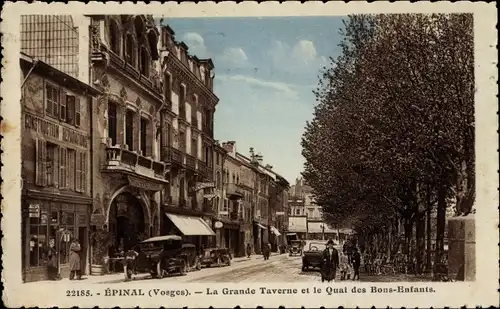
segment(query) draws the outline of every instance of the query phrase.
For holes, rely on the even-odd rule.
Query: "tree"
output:
[[[348,223],[364,233],[378,233],[392,226],[393,220],[403,219],[408,255],[412,251],[410,247],[414,223],[417,222],[415,254],[420,268],[422,263],[423,225],[423,214],[437,202],[438,218],[436,246],[436,262],[440,261],[443,250],[445,213],[450,195],[456,198],[458,211],[462,214],[470,213],[474,198],[474,86],[472,14],[433,15],[414,14],[372,15],[351,16],[344,24],[343,39],[340,45],[342,53],[337,59],[332,59],[332,68],[324,68],[316,94],[318,104],[312,121],[307,124],[302,140],[303,154],[306,159],[304,176],[329,221],[334,224]]]

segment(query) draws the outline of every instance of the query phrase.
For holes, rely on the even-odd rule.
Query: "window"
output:
[[[184,131],[180,131],[179,136],[179,142],[180,150],[182,150],[185,154],[186,150],[186,133]]]
[[[87,191],[87,182],[86,175],[88,167],[87,160],[87,154],[84,152],[77,152],[76,154],[76,158],[75,171],[76,169],[75,178],[75,189],[77,192],[86,193]]]
[[[171,101],[172,91],[172,77],[170,73],[166,73],[165,76],[165,96],[166,100]]]
[[[223,211],[226,212],[228,212],[228,207],[229,209],[228,204],[228,200],[226,199],[224,199],[223,207]]]
[[[185,119],[186,117],[186,111],[185,106],[186,102],[186,87],[185,85],[181,85],[179,99],[179,116],[181,119]]]
[[[148,123],[147,119],[143,118],[141,118],[140,123],[140,144],[142,155],[144,156],[148,155],[147,150],[147,133]]]
[[[185,179],[183,178],[180,179],[179,192],[179,198],[182,200],[186,199],[185,198]]]
[[[232,183],[236,183],[236,177],[234,173],[232,176]]]
[[[67,163],[68,168],[67,172],[68,182],[68,189],[74,191],[75,191],[76,171],[76,151],[72,149],[67,149]]]
[[[147,51],[145,47],[141,47],[140,50],[140,70],[141,74],[145,76],[145,77],[149,77],[149,56]]]
[[[128,149],[130,150],[134,150],[134,146],[133,142],[134,138],[133,139],[134,129],[134,122],[135,114],[132,110],[127,110],[126,115],[125,123],[126,145],[128,145]]]
[[[127,34],[125,44],[125,61],[133,66],[135,66],[135,60],[134,45],[134,40],[131,34]]]
[[[111,21],[110,24],[110,30],[109,28],[110,34],[110,40],[111,50],[115,53],[119,55],[120,54],[119,39],[119,33],[117,24],[113,21]]]
[[[296,215],[300,215],[300,210],[298,207],[296,210]]]
[[[59,187],[65,189],[68,187],[68,180],[67,176],[68,164],[68,160],[67,149],[63,147],[59,147]]]
[[[196,158],[198,157],[197,152],[197,140],[194,136],[191,141],[191,146],[192,156]]]
[[[221,175],[219,171],[217,171],[216,176],[216,187],[219,188],[221,187]]]
[[[57,188],[57,171],[56,154],[58,150],[58,146],[54,144],[50,143],[46,143],[46,168],[47,186],[56,186]]]
[[[108,103],[108,112],[107,110],[108,118],[108,136],[111,140],[112,145],[116,145],[117,141],[117,108],[116,104],[109,102]]]
[[[219,165],[220,165],[220,154],[218,153],[216,153],[216,164]]]
[[[59,112],[59,104],[61,99],[60,94],[60,90],[56,87],[53,86],[47,83],[46,88],[46,114],[51,117],[58,118]]]

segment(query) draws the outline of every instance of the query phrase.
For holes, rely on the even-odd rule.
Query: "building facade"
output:
[[[215,194],[214,201],[216,216],[214,219],[213,227],[215,231],[216,235],[215,247],[221,248],[225,246],[225,241],[223,238],[225,233],[222,228],[223,224],[221,220],[223,214],[226,214],[223,209],[225,204],[225,184],[224,186],[225,178],[225,163],[227,152],[217,140],[214,146],[214,166]]]
[[[184,43],[175,41],[175,32],[168,26],[161,26],[160,55],[165,103],[160,122],[161,155],[162,159],[169,167],[167,177],[169,182],[162,194],[162,234],[178,233],[199,248],[215,246],[215,233],[212,228],[216,219],[217,202],[215,193],[214,170],[214,141],[213,137],[214,114],[218,99],[213,92],[213,62],[209,59],[200,59],[188,53],[188,48]],[[185,227],[180,228],[182,222],[188,222]]]
[[[22,91],[21,101],[23,122],[22,133],[22,201],[23,219],[22,223],[23,273],[23,281],[47,280],[48,251],[51,247],[60,253],[60,274],[68,277],[69,271],[70,238],[77,238],[83,246],[82,259],[82,270],[88,274],[90,218],[92,208],[90,167],[92,163],[91,155],[92,151],[91,138],[92,127],[91,118],[91,108],[94,96],[98,95],[98,91],[77,79],[41,61],[35,60],[29,56],[21,53]]]
[[[21,106],[23,126],[21,130],[22,176],[22,269],[23,281],[47,280],[48,249],[53,249],[60,253],[58,267],[61,276],[68,276],[69,250],[69,241],[73,238],[78,239],[82,245],[82,271],[88,274],[90,253],[89,245],[90,216],[92,208],[91,179],[92,175],[89,171],[92,161],[92,104],[99,91],[89,86],[88,71],[88,49],[84,39],[88,33],[89,18],[66,15],[53,16],[45,15],[26,15],[21,17],[20,39],[21,43],[20,65],[21,69]]]

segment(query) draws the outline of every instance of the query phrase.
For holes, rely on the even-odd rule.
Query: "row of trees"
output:
[[[469,14],[393,14],[388,15],[357,15],[346,18],[342,30],[341,55],[336,59],[331,58],[332,66],[324,69],[316,92],[317,102],[313,120],[307,124],[302,140],[303,154],[306,160],[303,176],[312,188],[318,203],[322,205],[325,218],[331,224],[352,226],[359,234],[372,243],[384,247],[388,254],[393,254],[398,248],[398,224],[403,223],[406,252],[417,258],[417,271],[421,270],[427,250],[427,264],[430,264],[431,213],[437,212],[434,265],[439,265],[444,251],[445,220],[447,208],[453,205],[457,216],[471,213],[475,197],[474,134],[474,59],[473,16]]]

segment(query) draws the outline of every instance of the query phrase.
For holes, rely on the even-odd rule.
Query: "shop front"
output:
[[[164,213],[164,226],[162,235],[177,235],[182,236],[184,241],[195,245],[198,251],[204,248],[209,248],[214,241],[215,234],[210,225],[203,217],[184,215],[169,213]]]
[[[22,226],[23,266],[23,281],[28,282],[48,280],[49,251],[53,250],[60,253],[56,263],[58,274],[65,279],[69,276],[69,258],[70,252],[69,248],[72,238],[78,239],[82,248],[81,253],[82,273],[89,274],[88,260],[89,254],[89,222],[91,201],[84,198],[70,197],[63,198],[59,195],[44,198],[35,194],[29,194],[23,197],[23,222]]]
[[[220,247],[230,249],[232,256],[238,257],[244,255],[245,247],[244,231],[241,233],[241,227],[240,223],[235,222],[226,218],[221,219],[222,227],[220,230],[220,237],[221,235],[220,243]]]

